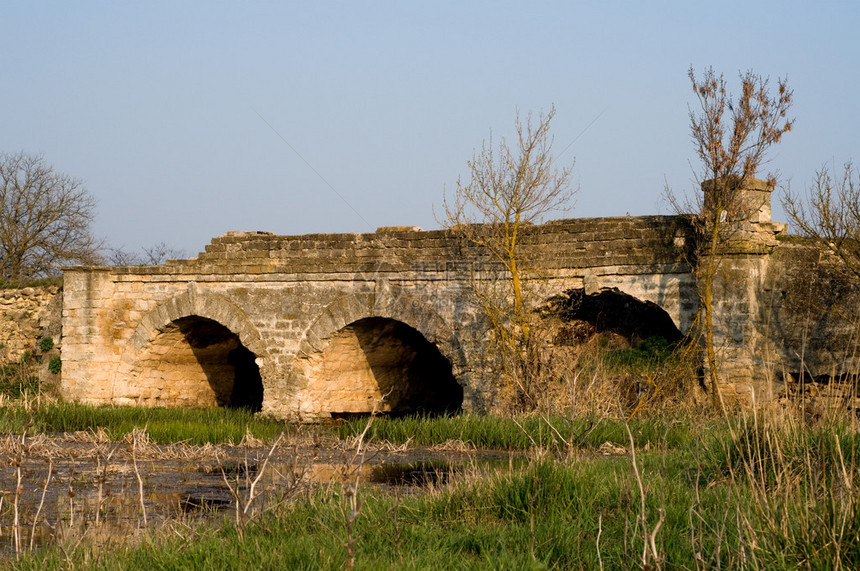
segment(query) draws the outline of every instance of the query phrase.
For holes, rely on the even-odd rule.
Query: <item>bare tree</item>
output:
[[[788,118],[793,94],[784,78],[778,81],[776,95],[770,92],[768,79],[749,71],[740,75],[741,91],[736,100],[727,92],[725,79],[710,67],[699,80],[691,67],[689,76],[698,104],[698,108],[691,108],[689,114],[692,140],[701,166],[695,176],[702,191],[697,201],[699,239],[697,278],[701,303],[700,318],[705,339],[705,349],[714,408],[722,409],[714,337],[713,312],[713,282],[722,257],[730,243],[735,222],[749,219],[750,215],[761,206],[744,201],[743,190],[766,161],[766,154],[770,147],[778,143],[784,134],[791,130],[795,120]],[[679,211],[679,200],[667,189],[669,200]]]
[[[822,167],[816,174],[816,179],[806,200],[788,190],[783,198],[783,205],[790,219],[800,232],[808,237],[813,238],[819,247],[830,252],[843,262],[843,269],[855,279],[860,278],[860,176],[850,162],[844,165],[840,180],[834,180],[826,166]]]
[[[144,265],[159,265],[164,263],[169,259],[184,259],[186,255],[184,251],[170,247],[166,243],[162,241],[150,247],[144,247],[143,250],[145,257]]]
[[[0,277],[15,281],[54,274],[61,265],[77,263],[91,263],[96,261],[100,243],[94,238],[91,227],[96,211],[95,200],[84,187],[81,181],[55,171],[41,156],[20,152],[16,154],[0,154]]]
[[[107,247],[104,257],[107,264],[113,266],[132,266],[143,265],[141,255],[137,252],[128,251],[123,247]]]
[[[121,266],[150,266],[163,264],[167,259],[181,259],[186,257],[186,253],[182,250],[172,248],[162,241],[150,247],[143,247],[140,252],[130,252],[121,247],[108,248],[106,257],[107,261],[110,265]]]
[[[527,393],[528,380],[523,378],[530,338],[529,311],[523,289],[531,269],[523,254],[522,235],[525,226],[543,221],[545,215],[566,205],[573,195],[570,180],[573,165],[557,168],[551,153],[553,139],[548,132],[556,110],[553,106],[547,113],[540,113],[536,121],[528,114],[524,123],[517,113],[515,145],[510,146],[503,137],[495,149],[491,136],[467,163],[469,170],[469,182],[458,179],[452,200],[444,199],[445,225],[473,245],[481,248],[504,269],[506,277],[499,292],[492,280],[475,280],[475,291],[492,325],[496,340],[505,355],[506,377],[518,383],[521,391]]]

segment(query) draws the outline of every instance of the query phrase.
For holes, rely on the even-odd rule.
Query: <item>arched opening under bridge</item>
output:
[[[684,336],[667,312],[656,303],[641,300],[612,287],[593,294],[586,294],[583,289],[572,289],[550,298],[541,310],[543,317],[557,317],[566,326],[559,329],[557,344],[568,345],[581,341],[595,333],[610,333],[626,339],[630,344],[635,346],[648,339],[661,338],[671,344],[679,342]]]
[[[159,329],[136,361],[133,372],[135,376],[134,384],[140,387],[139,400],[146,404],[173,406],[222,406],[248,409],[256,412],[262,409],[263,391],[262,379],[255,354],[242,344],[237,334],[215,320],[197,316],[187,316],[173,321]]]
[[[458,411],[462,406],[463,390],[454,377],[451,364],[433,343],[429,342],[419,331],[398,320],[380,317],[366,317],[350,323],[331,336],[323,350],[309,357],[306,372],[308,380],[304,400],[313,403],[317,412],[322,415],[329,414],[335,417],[376,412],[399,415],[416,413],[435,414]]]

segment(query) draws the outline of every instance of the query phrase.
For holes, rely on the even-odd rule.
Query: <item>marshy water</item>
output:
[[[233,521],[246,520],[260,510],[290,500],[321,486],[335,493],[344,487],[373,487],[404,494],[439,488],[466,474],[505,468],[520,460],[507,452],[475,450],[456,443],[432,449],[384,446],[356,442],[316,441],[312,437],[291,436],[267,446],[251,438],[238,445],[150,444],[145,433],[137,431],[120,442],[106,440],[103,435],[87,433],[32,437],[10,436],[0,442],[0,494],[0,559],[56,542],[102,544],[133,539],[147,530],[170,525],[229,518]]]

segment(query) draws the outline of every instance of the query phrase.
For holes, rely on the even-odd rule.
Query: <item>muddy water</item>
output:
[[[337,484],[345,482],[407,493],[420,493],[431,488],[439,488],[470,472],[508,466],[515,460],[506,453],[486,451],[459,451],[410,448],[403,451],[371,446],[359,451],[336,442],[326,444],[299,440],[281,442],[274,450],[257,445],[227,446],[159,446],[148,443],[144,438],[126,442],[77,442],[74,437],[27,440],[23,443],[8,437],[0,446],[0,558],[54,542],[102,544],[141,536],[143,530],[174,523],[185,523],[229,517],[245,517],[275,502],[288,501],[318,487],[337,488]]]

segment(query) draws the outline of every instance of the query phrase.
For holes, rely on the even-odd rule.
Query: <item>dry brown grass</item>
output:
[[[621,411],[628,417],[659,412],[670,413],[699,408],[703,398],[695,371],[699,356],[696,342],[690,341],[677,344],[671,357],[659,362],[634,364],[629,366],[614,364],[606,355],[634,350],[636,345],[621,335],[608,332],[599,332],[587,322],[563,322],[556,318],[543,318],[533,329],[532,337],[539,344],[534,349],[530,370],[534,380],[529,384],[533,403],[523,403],[517,391],[501,389],[498,401],[492,413],[504,416],[513,412],[532,412],[543,414],[615,416]]]

